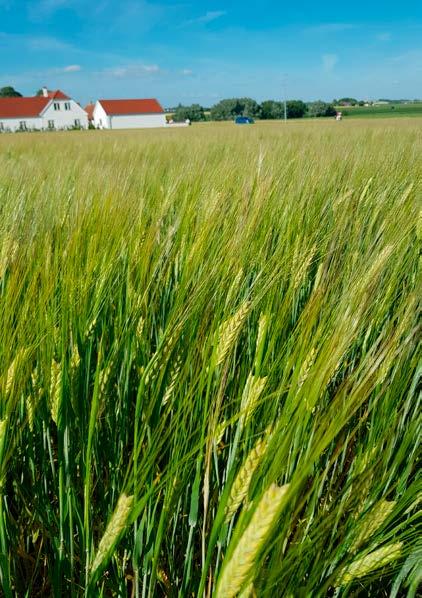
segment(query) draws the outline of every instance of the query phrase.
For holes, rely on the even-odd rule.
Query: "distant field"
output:
[[[416,596],[419,578],[417,521],[421,498],[418,459],[420,428],[420,325],[419,321],[422,166],[422,120],[401,119],[336,122],[332,119],[267,122],[245,127],[227,123],[208,123],[183,129],[0,134],[0,597],[9,598],[67,597],[72,598],[226,598]]]
[[[387,117],[398,117],[402,116],[413,117],[422,117],[422,102],[418,103],[408,104],[394,104],[375,106],[370,106],[366,107],[364,106],[346,107],[338,106],[337,109],[342,112],[344,117],[368,118]]]

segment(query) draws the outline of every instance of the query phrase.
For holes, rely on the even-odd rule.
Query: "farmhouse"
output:
[[[43,87],[43,95],[33,97],[14,97],[0,98],[0,132],[34,130],[54,129],[88,128],[88,118],[86,112],[72,99],[59,90],[52,92]]]
[[[93,112],[93,119],[95,127],[102,129],[122,129],[145,128],[165,127],[167,123],[164,110],[156,99],[129,99],[107,100],[101,99],[96,102]]]

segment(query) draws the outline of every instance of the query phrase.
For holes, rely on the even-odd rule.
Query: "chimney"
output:
[[[47,87],[44,86],[42,89],[42,92],[44,97],[48,97],[48,91]]]

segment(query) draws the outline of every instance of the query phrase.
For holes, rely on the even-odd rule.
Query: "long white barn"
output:
[[[75,128],[88,128],[88,115],[79,104],[59,90],[51,92],[44,88],[42,96],[28,97],[16,97],[0,98],[0,132],[34,130],[55,130]]]
[[[93,111],[93,122],[96,128],[103,129],[126,129],[166,127],[167,123],[165,113],[162,107],[156,99],[129,99],[107,100],[101,99],[96,102]]]

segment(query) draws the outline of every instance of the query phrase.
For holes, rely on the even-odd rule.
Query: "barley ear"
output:
[[[237,339],[239,333],[248,314],[251,305],[246,300],[241,306],[235,314],[221,325],[218,334],[218,341],[216,355],[216,367],[221,366],[224,362]]]
[[[364,519],[360,528],[358,534],[351,547],[351,551],[354,552],[379,529],[395,507],[396,501],[390,501],[382,500],[378,502]]]
[[[125,529],[133,506],[133,496],[127,496],[126,494],[122,494],[119,498],[114,512],[108,524],[99,544],[96,555],[91,568],[91,578],[95,576],[99,571],[99,569],[105,566],[115,546]]]
[[[378,549],[361,558],[354,561],[341,572],[336,581],[336,587],[348,584],[354,580],[365,576],[375,570],[381,568],[400,557],[403,544],[400,542],[391,544]]]
[[[50,389],[50,406],[51,416],[56,425],[58,424],[59,414],[61,399],[62,379],[62,375],[61,364],[57,362],[53,358],[51,366]]]
[[[248,455],[245,461],[242,465],[233,483],[225,511],[225,516],[226,522],[229,522],[243,502],[248,493],[253,474],[259,465],[268,445],[268,441],[264,438],[257,441],[257,442]]]
[[[238,598],[256,598],[256,594],[253,583],[250,583],[238,596]]]
[[[229,560],[223,564],[223,568],[217,583],[215,598],[234,598],[239,594],[254,568],[255,562],[271,531],[273,526],[277,519],[289,485],[280,487],[273,484],[263,495],[254,512],[248,525],[239,540]]]
[[[241,405],[241,411],[240,422],[242,428],[247,425],[253,414],[253,413],[257,406],[260,397],[264,389],[268,377],[259,377],[249,374],[242,396]]]
[[[3,457],[5,441],[7,425],[7,416],[0,420],[0,495],[2,491],[4,483],[4,472]]]

